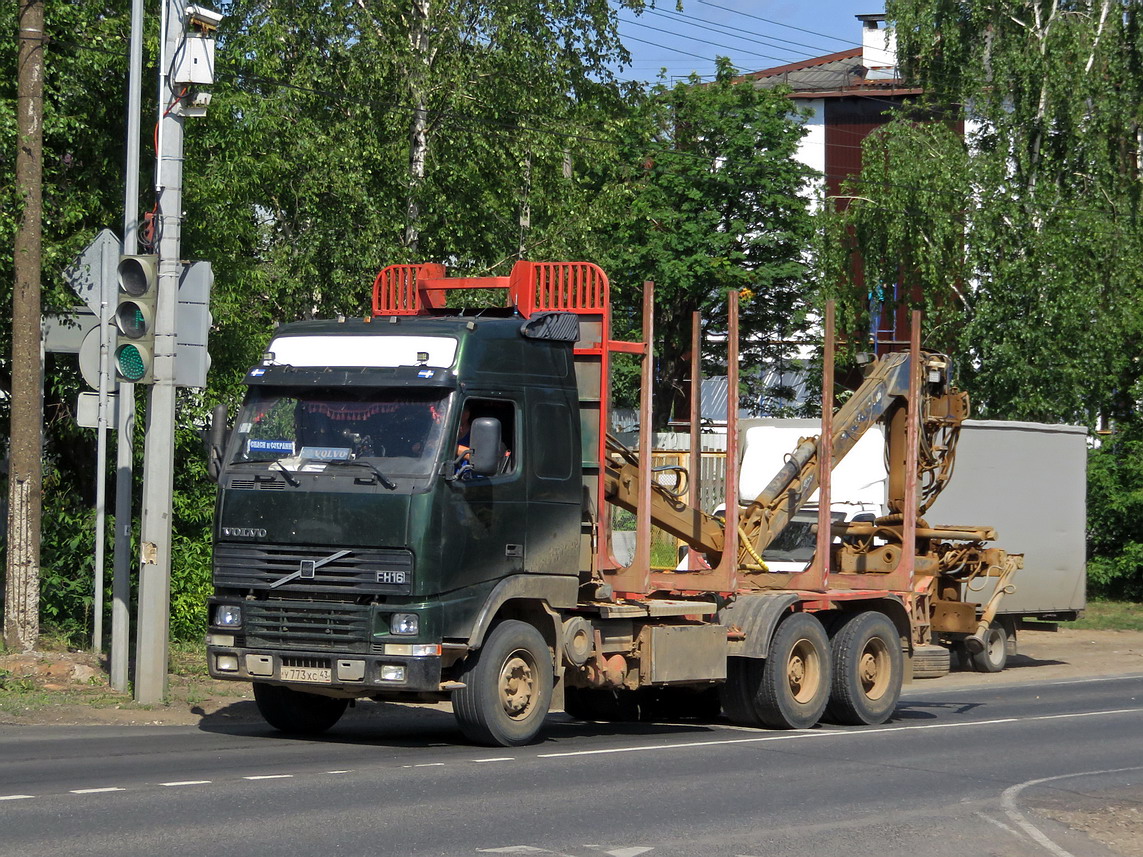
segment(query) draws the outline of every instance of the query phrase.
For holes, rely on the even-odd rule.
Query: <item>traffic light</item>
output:
[[[194,261],[184,264],[179,281],[175,321],[176,341],[175,386],[205,388],[207,384],[207,374],[211,361],[208,351],[208,336],[213,320],[210,310],[210,296],[214,278],[211,262]]]
[[[153,366],[155,331],[155,318],[158,284],[157,257],[153,255],[122,255],[118,264],[117,273],[118,287],[115,320],[119,338],[114,353],[115,370],[119,380],[132,383],[153,383]]]

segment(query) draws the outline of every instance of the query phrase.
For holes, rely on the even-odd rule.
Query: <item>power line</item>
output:
[[[710,0],[697,0],[702,4],[730,12],[739,16],[749,18],[793,30],[847,44],[852,44],[852,39],[845,39],[781,22],[745,12],[715,3]]]
[[[691,26],[731,36],[740,40],[756,43],[768,47],[782,47],[773,42],[779,42],[797,47],[808,48],[812,53],[804,51],[793,51],[798,54],[809,56],[824,52],[829,53],[833,52],[817,46],[788,40],[775,36],[768,37],[757,34],[745,35],[743,30],[734,28],[729,25],[709,21],[679,12],[672,12],[656,9],[648,9],[647,12],[662,17],[691,22]]]
[[[620,19],[622,23],[643,27],[647,29],[671,35],[680,35],[672,31],[658,27],[639,21],[624,21]],[[784,63],[785,58],[756,52],[747,50],[743,51],[739,51],[749,55]],[[720,43],[692,36],[688,36],[688,41],[695,42],[699,42],[721,48],[726,49],[726,47]]]

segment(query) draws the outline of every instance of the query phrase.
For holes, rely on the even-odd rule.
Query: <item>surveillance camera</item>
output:
[[[190,24],[197,25],[210,30],[217,29],[224,16],[223,14],[214,10],[198,5],[191,5],[186,8],[186,13]]]

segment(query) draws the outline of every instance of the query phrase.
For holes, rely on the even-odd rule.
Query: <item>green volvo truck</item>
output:
[[[585,720],[722,711],[735,722],[759,727],[806,728],[824,718],[843,723],[881,723],[893,715],[902,683],[931,647],[933,632],[960,634],[973,646],[996,608],[962,598],[976,576],[1010,577],[1020,558],[985,544],[996,536],[987,528],[934,528],[917,516],[927,508],[933,474],[952,470],[948,442],[967,413],[967,400],[949,384],[947,358],[914,350],[874,361],[862,386],[816,437],[804,439],[763,495],[740,504],[729,478],[726,516],[710,516],[686,503],[686,472],[654,473],[646,433],[638,451],[625,448],[608,435],[611,361],[618,352],[642,355],[646,390],[652,365],[644,345],[611,339],[607,277],[591,263],[517,263],[510,277],[452,278],[441,265],[392,265],[377,275],[370,317],[293,323],[278,327],[262,361],[244,376],[248,391],[228,430],[225,411],[216,412],[209,447],[218,490],[207,650],[211,676],[253,683],[258,710],[273,727],[295,734],[317,733],[334,726],[351,700],[450,701],[463,734],[477,743],[507,746],[534,741],[554,705]],[[822,523],[818,554],[801,573],[775,573],[765,565],[765,549],[861,434],[877,421],[885,425],[891,471],[889,514],[875,522]],[[609,532],[617,509],[636,513],[636,557],[625,565],[615,559]],[[679,565],[656,569],[648,551],[652,525],[690,546]],[[502,307],[456,308],[471,289],[501,291]],[[737,384],[737,301],[728,305],[731,389]],[[736,407],[728,408],[730,461],[736,461]],[[650,298],[645,300],[644,343],[653,340]]]

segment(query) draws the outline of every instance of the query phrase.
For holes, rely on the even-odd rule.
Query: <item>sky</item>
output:
[[[668,82],[695,72],[706,77],[713,76],[715,55],[728,56],[737,70],[748,72],[795,62],[861,45],[861,24],[854,15],[883,13],[884,0],[705,0],[683,0],[683,10],[677,13],[674,0],[658,0],[657,7],[638,16],[626,10],[620,11],[620,34],[632,57],[632,65],[618,72],[619,79],[649,81],[657,78],[660,68],[667,68]]]

